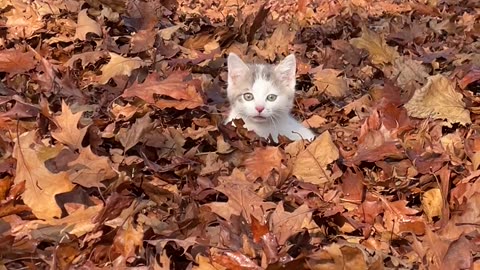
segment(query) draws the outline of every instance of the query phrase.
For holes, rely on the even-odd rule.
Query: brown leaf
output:
[[[126,58],[114,53],[108,52],[111,58],[109,62],[101,68],[102,74],[98,79],[99,84],[106,84],[112,78],[116,76],[124,75],[129,76],[131,75],[132,71],[145,65],[144,61],[138,57],[132,58]]]
[[[349,89],[348,88],[346,80],[344,78],[337,76],[343,72],[337,70],[331,69],[321,69],[316,71],[314,75],[314,83],[320,93],[325,93],[330,96],[335,97],[340,97],[346,95]]]
[[[53,138],[75,149],[79,149],[82,148],[82,142],[85,135],[89,126],[78,129],[78,124],[82,116],[83,111],[78,112],[74,114],[66,103],[62,100],[62,113],[58,116],[53,116],[57,126],[56,130],[51,132]]]
[[[134,124],[128,129],[123,128],[117,133],[116,139],[121,143],[124,148],[125,152],[133,147],[144,137],[146,133],[150,132],[154,128],[154,124],[148,113],[141,118],[137,118]]]
[[[384,38],[365,27],[362,27],[362,34],[360,38],[354,38],[350,40],[350,43],[356,47],[362,49],[366,49],[369,53],[372,63],[376,65],[382,65],[390,63],[393,63],[394,60],[399,57],[399,55],[395,48],[388,46]]]
[[[428,219],[428,221],[432,222],[434,217],[441,217],[442,215],[442,209],[444,204],[441,192],[439,188],[435,188],[427,191],[423,194],[422,199],[422,207]]]
[[[284,211],[283,203],[279,203],[274,211],[271,216],[270,222],[270,226],[275,236],[277,237],[279,245],[284,245],[288,238],[302,231],[305,224],[310,222],[312,217],[312,212],[306,204],[303,204],[291,213]]]
[[[34,68],[37,64],[34,53],[30,51],[24,52],[17,50],[2,50],[0,53],[0,71],[10,73],[9,76],[15,76],[13,75],[24,73]]]
[[[331,179],[331,172],[327,169],[327,165],[339,158],[339,152],[333,141],[329,132],[324,132],[315,139],[306,149],[299,153],[294,163],[292,174],[296,176],[300,180],[318,185],[322,185],[326,183],[331,183],[333,179]]]
[[[85,187],[104,187],[101,181],[113,178],[118,174],[113,170],[109,160],[107,157],[101,157],[96,155],[92,152],[90,147],[80,148],[80,154],[77,159],[68,163],[70,169],[68,172],[70,180],[75,183],[79,184]]]
[[[187,80],[188,72],[179,72],[171,73],[169,77],[164,80],[160,80],[156,74],[150,74],[142,84],[135,83],[130,87],[126,89],[122,96],[125,97],[138,97],[144,100],[148,103],[153,104],[162,109],[173,107],[179,110],[187,109],[191,109],[204,105],[203,97],[199,94],[196,85],[198,83],[193,80]],[[161,98],[155,100],[154,95],[166,96],[172,99],[168,99]]]
[[[426,85],[422,88],[417,90],[412,98],[404,105],[409,115],[418,118],[446,119],[446,125],[450,126],[454,123],[459,123],[463,125],[471,124],[470,113],[465,107],[462,94],[455,91],[455,85],[442,75],[439,74],[434,76],[430,76]]]
[[[74,38],[79,39],[83,41],[86,40],[86,35],[89,33],[93,33],[99,36],[100,38],[102,35],[102,30],[99,24],[94,20],[90,18],[87,14],[88,9],[83,9],[78,13],[78,17],[76,30]]]
[[[285,158],[284,153],[277,147],[268,147],[266,148],[256,148],[254,152],[248,155],[248,156],[243,163],[246,169],[246,175],[249,180],[254,181],[258,178],[265,180],[267,180],[274,169],[277,173],[281,173],[286,170],[286,166],[282,162]]]
[[[25,191],[22,195],[23,201],[31,208],[33,213],[39,218],[44,219],[50,219],[56,217],[60,217],[61,213],[61,208],[56,204],[55,195],[67,192],[72,190],[74,186],[68,178],[68,174],[64,172],[56,174],[50,172],[44,165],[45,159],[40,158],[50,148],[35,142],[35,131],[30,131],[19,136],[19,141],[16,142],[13,155],[17,160],[15,183],[19,183],[25,181]]]

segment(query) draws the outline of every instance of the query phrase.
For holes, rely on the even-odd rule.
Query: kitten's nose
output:
[[[260,114],[265,108],[263,106],[256,106],[255,108]]]

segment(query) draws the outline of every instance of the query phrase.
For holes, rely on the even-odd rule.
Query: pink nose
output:
[[[263,106],[256,106],[255,108],[260,114],[265,108]]]

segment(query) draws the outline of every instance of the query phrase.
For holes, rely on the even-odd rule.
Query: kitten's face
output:
[[[289,113],[293,105],[293,100],[295,89],[295,75],[296,65],[294,55],[290,55],[277,65],[246,65],[240,58],[234,54],[230,54],[228,58],[228,86],[227,91],[229,99],[233,109],[239,114],[235,117],[255,122],[260,122],[274,121],[281,117]]]

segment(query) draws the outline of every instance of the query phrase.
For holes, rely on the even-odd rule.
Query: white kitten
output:
[[[227,93],[231,106],[231,110],[225,124],[237,118],[243,119],[246,128],[253,131],[260,136],[266,138],[271,135],[276,143],[278,140],[278,135],[283,135],[292,140],[306,139],[310,140],[314,138],[315,134],[309,129],[305,127],[291,116],[290,112],[293,106],[296,79],[295,75],[296,69],[296,62],[294,54],[288,56],[281,62],[277,65],[245,64],[235,53],[230,53],[228,57],[228,82]]]

